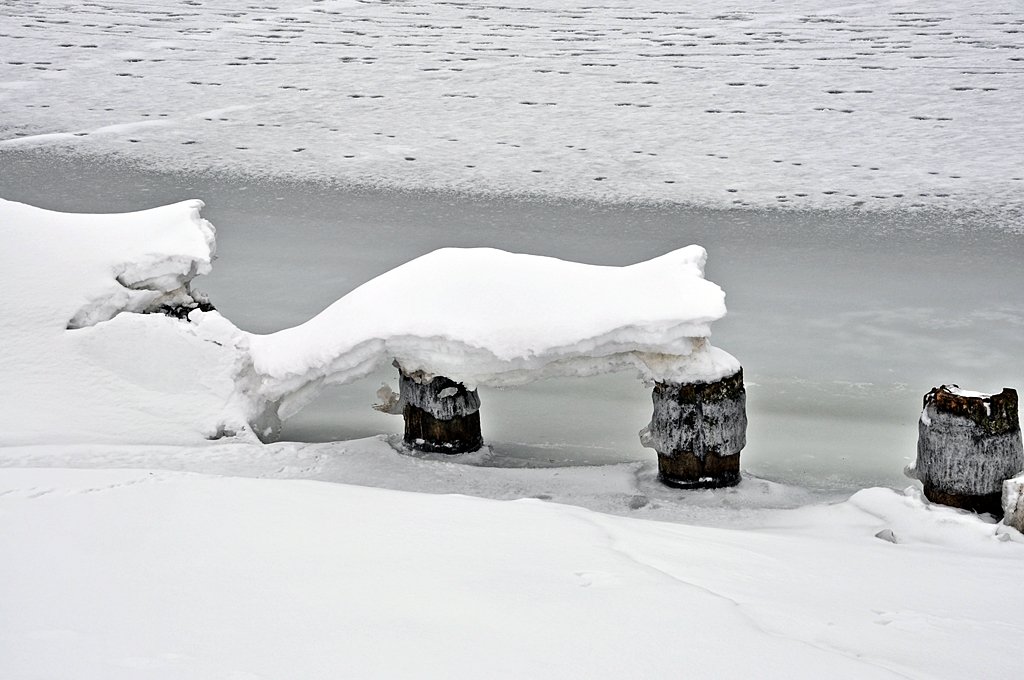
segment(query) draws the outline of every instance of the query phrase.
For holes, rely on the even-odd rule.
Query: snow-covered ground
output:
[[[725,206],[907,208],[1020,206],[1024,179],[1024,121],[1018,111],[1024,84],[1024,22],[1013,0],[859,3],[828,0],[722,2],[703,0],[675,8],[650,0],[595,3],[540,0],[528,3],[265,0],[244,4],[220,0],[155,3],[101,0],[85,3],[3,2],[0,18],[0,150],[43,144],[71,151],[114,153],[188,169],[242,169],[252,174],[340,180],[347,183],[636,200],[671,200]]]
[[[975,517],[925,505],[916,497],[879,489],[863,491],[841,505],[763,512],[745,531],[628,519],[531,499],[505,502],[451,495],[427,495],[308,481],[260,480],[143,470],[73,470],[5,469],[0,477],[0,675],[6,678],[401,678],[503,677],[512,678],[921,678],[1010,677],[1018,669],[1024,595],[1018,586],[1024,543]]]

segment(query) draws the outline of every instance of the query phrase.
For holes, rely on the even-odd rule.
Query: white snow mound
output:
[[[397,360],[405,371],[445,376],[473,388],[479,384],[507,386],[557,375],[588,375],[623,369],[638,369],[645,379],[670,378],[709,381],[734,372],[740,367],[734,358],[706,343],[711,323],[726,314],[723,290],[703,278],[706,250],[693,245],[645,262],[623,267],[599,266],[485,248],[437,250],[400,266],[362,285],[304,324],[269,335],[249,338],[255,366],[265,378],[265,393],[276,399],[309,384],[346,382],[362,377],[385,361]]]
[[[250,397],[240,398],[247,359],[243,336],[229,322],[214,323],[215,311],[205,325],[194,325],[160,314],[119,314],[193,305],[189,281],[211,269],[215,229],[199,215],[203,203],[197,200],[126,214],[64,214],[0,199],[0,233],[6,246],[0,300],[5,319],[0,328],[0,445],[71,442],[189,443],[244,428],[255,412]]]
[[[6,242],[16,246],[17,262],[10,259],[4,264],[6,272],[31,290],[8,291],[22,301],[15,308],[30,304],[40,312],[54,312],[53,321],[64,327],[79,328],[107,320],[122,311],[143,311],[164,304],[182,303],[188,293],[186,286],[195,276],[209,272],[215,249],[215,228],[200,216],[203,201],[193,200],[139,212],[116,214],[79,214],[59,213],[0,199],[0,225]]]

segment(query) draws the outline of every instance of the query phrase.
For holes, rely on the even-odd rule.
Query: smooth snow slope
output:
[[[4,470],[0,480],[0,671],[3,677],[148,678],[589,678],[985,678],[1008,677],[1016,672],[1024,595],[1018,586],[1023,547],[976,517],[924,507],[918,500],[880,489],[861,492],[845,504],[779,513],[756,531],[715,529],[618,518],[534,500],[501,502],[454,496],[430,496],[323,483],[208,477],[160,471]],[[895,531],[897,545],[874,537],[881,528]]]
[[[691,201],[716,206],[771,206],[809,208],[1019,207],[1024,186],[1024,119],[1018,113],[1024,82],[1024,20],[1013,0],[858,3],[828,0],[718,2],[703,0],[670,7],[654,0],[597,2],[538,0],[529,3],[264,0],[243,4],[222,0],[151,3],[108,1],[73,3],[44,1],[0,4],[0,151],[39,144],[87,152],[115,153],[180,168],[337,179],[348,183],[615,199]]]

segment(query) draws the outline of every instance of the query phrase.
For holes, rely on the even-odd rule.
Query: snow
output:
[[[763,512],[755,528],[736,530],[614,517],[579,508],[527,499],[505,502],[451,495],[427,495],[309,481],[244,479],[148,470],[79,470],[5,469],[0,479],[0,636],[6,645],[0,668],[3,677],[149,678],[352,677],[591,677],[797,678],[998,677],[1014,672],[1019,662],[1008,650],[1020,639],[1019,613],[1024,600],[1017,585],[1024,544],[977,517],[923,504],[918,496],[871,488],[842,504]],[[897,545],[874,537],[887,529],[899,538]]]
[[[386,437],[318,445],[261,445],[244,436],[205,442],[245,423],[274,380],[256,369],[261,352],[295,350],[300,368],[327,377],[359,328],[343,322],[362,303],[404,331],[388,305],[391,283],[441,307],[444,293],[467,288],[453,272],[477,274],[469,299],[491,321],[523,323],[511,336],[483,327],[446,327],[458,314],[436,322],[428,343],[380,332],[367,361],[393,354],[392,337],[406,342],[402,361],[433,361],[439,347],[491,342],[484,365],[495,382],[535,365],[537,372],[607,370],[631,342],[663,342],[726,365],[706,342],[711,323],[725,312],[722,291],[703,278],[704,251],[693,246],[636,266],[600,267],[488,250],[442,250],[384,275],[290,333],[259,337],[244,333],[216,312],[191,311],[188,322],[147,311],[164,304],[190,305],[194,277],[210,269],[214,232],[193,201],[128,215],[69,215],[3,201],[0,224],[13,254],[5,262],[3,383],[0,471],[0,676],[102,678],[337,677],[339,671],[359,677],[537,677],[696,677],[995,677],[1013,672],[1017,659],[988,650],[1012,648],[1020,634],[1019,568],[1024,540],[1014,529],[923,501],[919,492],[869,489],[831,506],[807,491],[749,477],[735,489],[683,494],[658,484],[655,462],[573,468],[507,468],[508,460],[488,449],[457,460],[400,454]],[[544,327],[521,315],[539,295],[519,278],[525,272],[558,305],[579,315],[579,324]],[[677,365],[670,356],[637,354],[636,362],[660,370]],[[608,352],[577,366],[588,350]]]
[[[1013,527],[1019,531],[1024,531],[1024,501],[1024,470],[1019,474],[1003,482],[1002,489],[1002,506],[1004,514],[1004,522],[1008,525]]]
[[[54,212],[0,200],[0,220],[6,241],[19,256],[4,273],[8,322],[2,332],[5,401],[14,405],[2,413],[0,442],[7,444],[74,442],[192,443],[229,434],[274,436],[281,417],[292,415],[326,384],[351,382],[394,360],[406,371],[446,376],[473,389],[479,384],[507,386],[559,375],[590,375],[632,367],[648,380],[713,381],[740,369],[735,358],[707,343],[711,323],[725,315],[724,292],[702,276],[707,253],[695,245],[628,267],[597,266],[489,249],[442,249],[415,259],[362,285],[304,324],[266,336],[244,333],[216,311],[202,311],[191,291],[192,279],[211,270],[215,228],[200,216],[201,201],[190,201],[142,212],[117,215],[78,215]],[[167,306],[189,310],[186,322],[151,313]],[[51,434],[54,408],[60,415],[60,434]]]
[[[348,184],[635,201],[675,201],[722,207],[904,209],[1021,206],[1024,123],[1018,113],[1024,66],[1018,3],[1008,0],[861,3],[827,0],[718,2],[699,0],[674,9],[654,0],[596,3],[543,0],[520,4],[407,2],[398,3],[281,1],[240,6],[228,0],[197,0],[184,6],[98,2],[85,4],[44,1],[3,5],[0,24],[0,148],[55,146],[75,154],[118,154],[150,165],[335,181]]]
[[[571,461],[539,467],[536,461],[518,459],[487,446],[477,452],[453,457],[442,453],[415,453],[402,446],[401,435],[313,444],[283,441],[256,446],[234,438],[205,443],[201,448],[163,445],[83,445],[0,447],[0,467],[37,468],[67,467],[86,468],[162,469],[216,475],[279,479],[306,479],[433,494],[466,494],[499,500],[535,498],[584,507],[598,512],[653,519],[737,527],[750,526],[765,509],[793,508],[815,502],[840,500],[845,496],[816,493],[746,475],[738,487],[682,494],[657,482],[657,464],[653,453],[642,461],[611,465],[573,465]]]
[[[193,278],[210,270],[214,249],[214,228],[198,215],[203,203],[192,201],[134,213],[102,215],[56,213],[0,199],[0,231],[6,247],[2,270],[4,282],[0,297],[5,319],[0,329],[0,404],[0,444],[76,442],[196,443],[230,430],[243,430],[254,407],[234,379],[247,363],[243,337],[214,312],[207,325],[190,325],[159,314],[120,314],[194,302],[189,287]]]
[[[441,249],[418,258],[365,283],[304,324],[272,334],[249,338],[255,367],[264,378],[265,392],[271,400],[298,393],[305,385],[348,382],[360,378],[387,361],[396,360],[409,375],[418,371],[446,377],[474,389],[477,385],[508,386],[553,376],[593,374],[635,368],[647,379],[710,382],[735,372],[740,366],[732,356],[706,343],[711,323],[725,315],[724,293],[702,277],[707,252],[693,245],[646,262],[624,267],[597,266],[489,249]]]
[[[395,357],[483,386],[631,368],[646,377],[709,378],[736,370],[736,360],[707,344],[710,325],[724,313],[720,289],[703,279],[703,255],[691,248],[629,267],[598,267],[496,251],[438,251],[371,282],[308,323],[270,337],[244,333],[217,312],[192,311],[188,323],[148,311],[197,303],[192,280],[211,269],[214,231],[193,201],[128,215],[68,215],[0,201],[4,288],[0,309],[0,677],[152,678],[359,677],[1006,677],[1019,671],[1021,591],[1020,477],[1003,485],[1010,526],[925,502],[918,490],[865,489],[844,500],[747,476],[737,488],[684,494],[659,485],[653,460],[606,466],[534,468],[490,448],[457,459],[402,454],[388,437],[326,444],[257,444],[250,434],[272,432],[278,398],[292,411],[326,382],[345,382]],[[852,5],[833,0],[727,5],[701,0],[676,10],[657,3],[384,3],[289,0],[268,5],[191,0],[181,7],[44,1],[0,5],[0,168],[36,147],[166,169],[376,187],[489,193],[606,201],[685,202],[720,208],[1012,211],[1022,207],[1021,18],[1008,0]],[[977,302],[964,286],[922,309],[906,292],[916,279],[921,299],[938,299],[903,253],[876,253],[828,271],[804,268],[801,280],[827,298],[821,318],[802,325],[779,309],[805,303],[779,286],[776,271],[805,246],[792,234],[759,254],[770,309],[754,342],[791,363],[832,362],[832,355],[810,356],[778,329],[788,325],[866,360],[828,408],[847,414],[867,375],[922,358],[974,375],[985,367],[963,325],[984,327],[990,350],[992,325],[1018,323],[1015,305]],[[895,278],[862,275],[897,257],[905,307],[851,309],[844,289],[889,285]],[[488,324],[461,328],[444,293],[465,297]],[[571,327],[535,303],[539,292],[588,319]],[[654,242],[651,232],[627,220],[611,243]],[[821,411],[821,393],[797,381],[785,385]],[[347,312],[372,310],[378,333],[351,323]],[[761,441],[785,442],[774,421],[764,421]],[[1019,217],[976,223],[1019,232]],[[964,315],[950,312],[954,292],[971,300]],[[467,241],[495,243],[483,226]],[[416,319],[419,298],[438,314]],[[820,419],[806,418],[803,429],[822,431]],[[894,398],[879,387],[873,405]],[[850,433],[872,429],[851,418]]]
[[[0,208],[5,239],[28,257],[9,263],[15,269],[6,269],[10,282],[20,295],[22,283],[31,290],[25,291],[25,307],[30,300],[44,306],[40,313],[51,313],[51,308],[63,305],[62,323],[75,329],[111,319],[119,311],[140,311],[152,307],[180,302],[188,292],[185,288],[193,277],[210,272],[215,245],[213,225],[199,217],[202,201],[190,201],[138,213],[99,216],[62,214],[0,199]],[[44,255],[62,266],[53,276],[43,276]],[[33,286],[39,278],[49,285]],[[80,303],[79,309],[71,310],[67,305]],[[63,292],[65,300],[54,299]]]

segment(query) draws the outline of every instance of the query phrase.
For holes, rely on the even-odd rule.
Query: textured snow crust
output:
[[[724,292],[702,277],[707,252],[694,245],[630,267],[602,267],[490,249],[444,249],[422,256],[359,287],[305,324],[267,336],[244,333],[217,312],[192,309],[183,320],[160,314],[132,314],[195,307],[191,279],[210,270],[214,247],[214,227],[199,216],[199,200],[123,215],[76,215],[53,212],[0,200],[0,229],[17,257],[9,259],[3,296],[8,315],[0,337],[6,349],[0,361],[6,409],[0,412],[0,442],[7,444],[62,441],[186,442],[232,434],[273,437],[283,417],[293,414],[326,384],[351,382],[394,360],[408,372],[442,375],[468,386],[518,384],[557,375],[586,375],[633,368],[646,380],[712,381],[739,369],[737,360],[707,343],[711,323],[725,315]]]
[[[721,207],[860,208],[864,210],[928,207],[991,208],[1022,205],[1024,133],[1019,94],[1024,88],[1024,21],[1015,0],[860,3],[826,0],[717,2],[701,0],[674,7],[655,0],[591,2],[548,0],[506,4],[414,0],[398,3],[290,0],[247,5],[225,0],[192,0],[183,4],[41,1],[0,4],[0,150],[41,144],[89,153],[118,153],[171,167],[280,174],[361,184],[620,200],[686,201]]]

